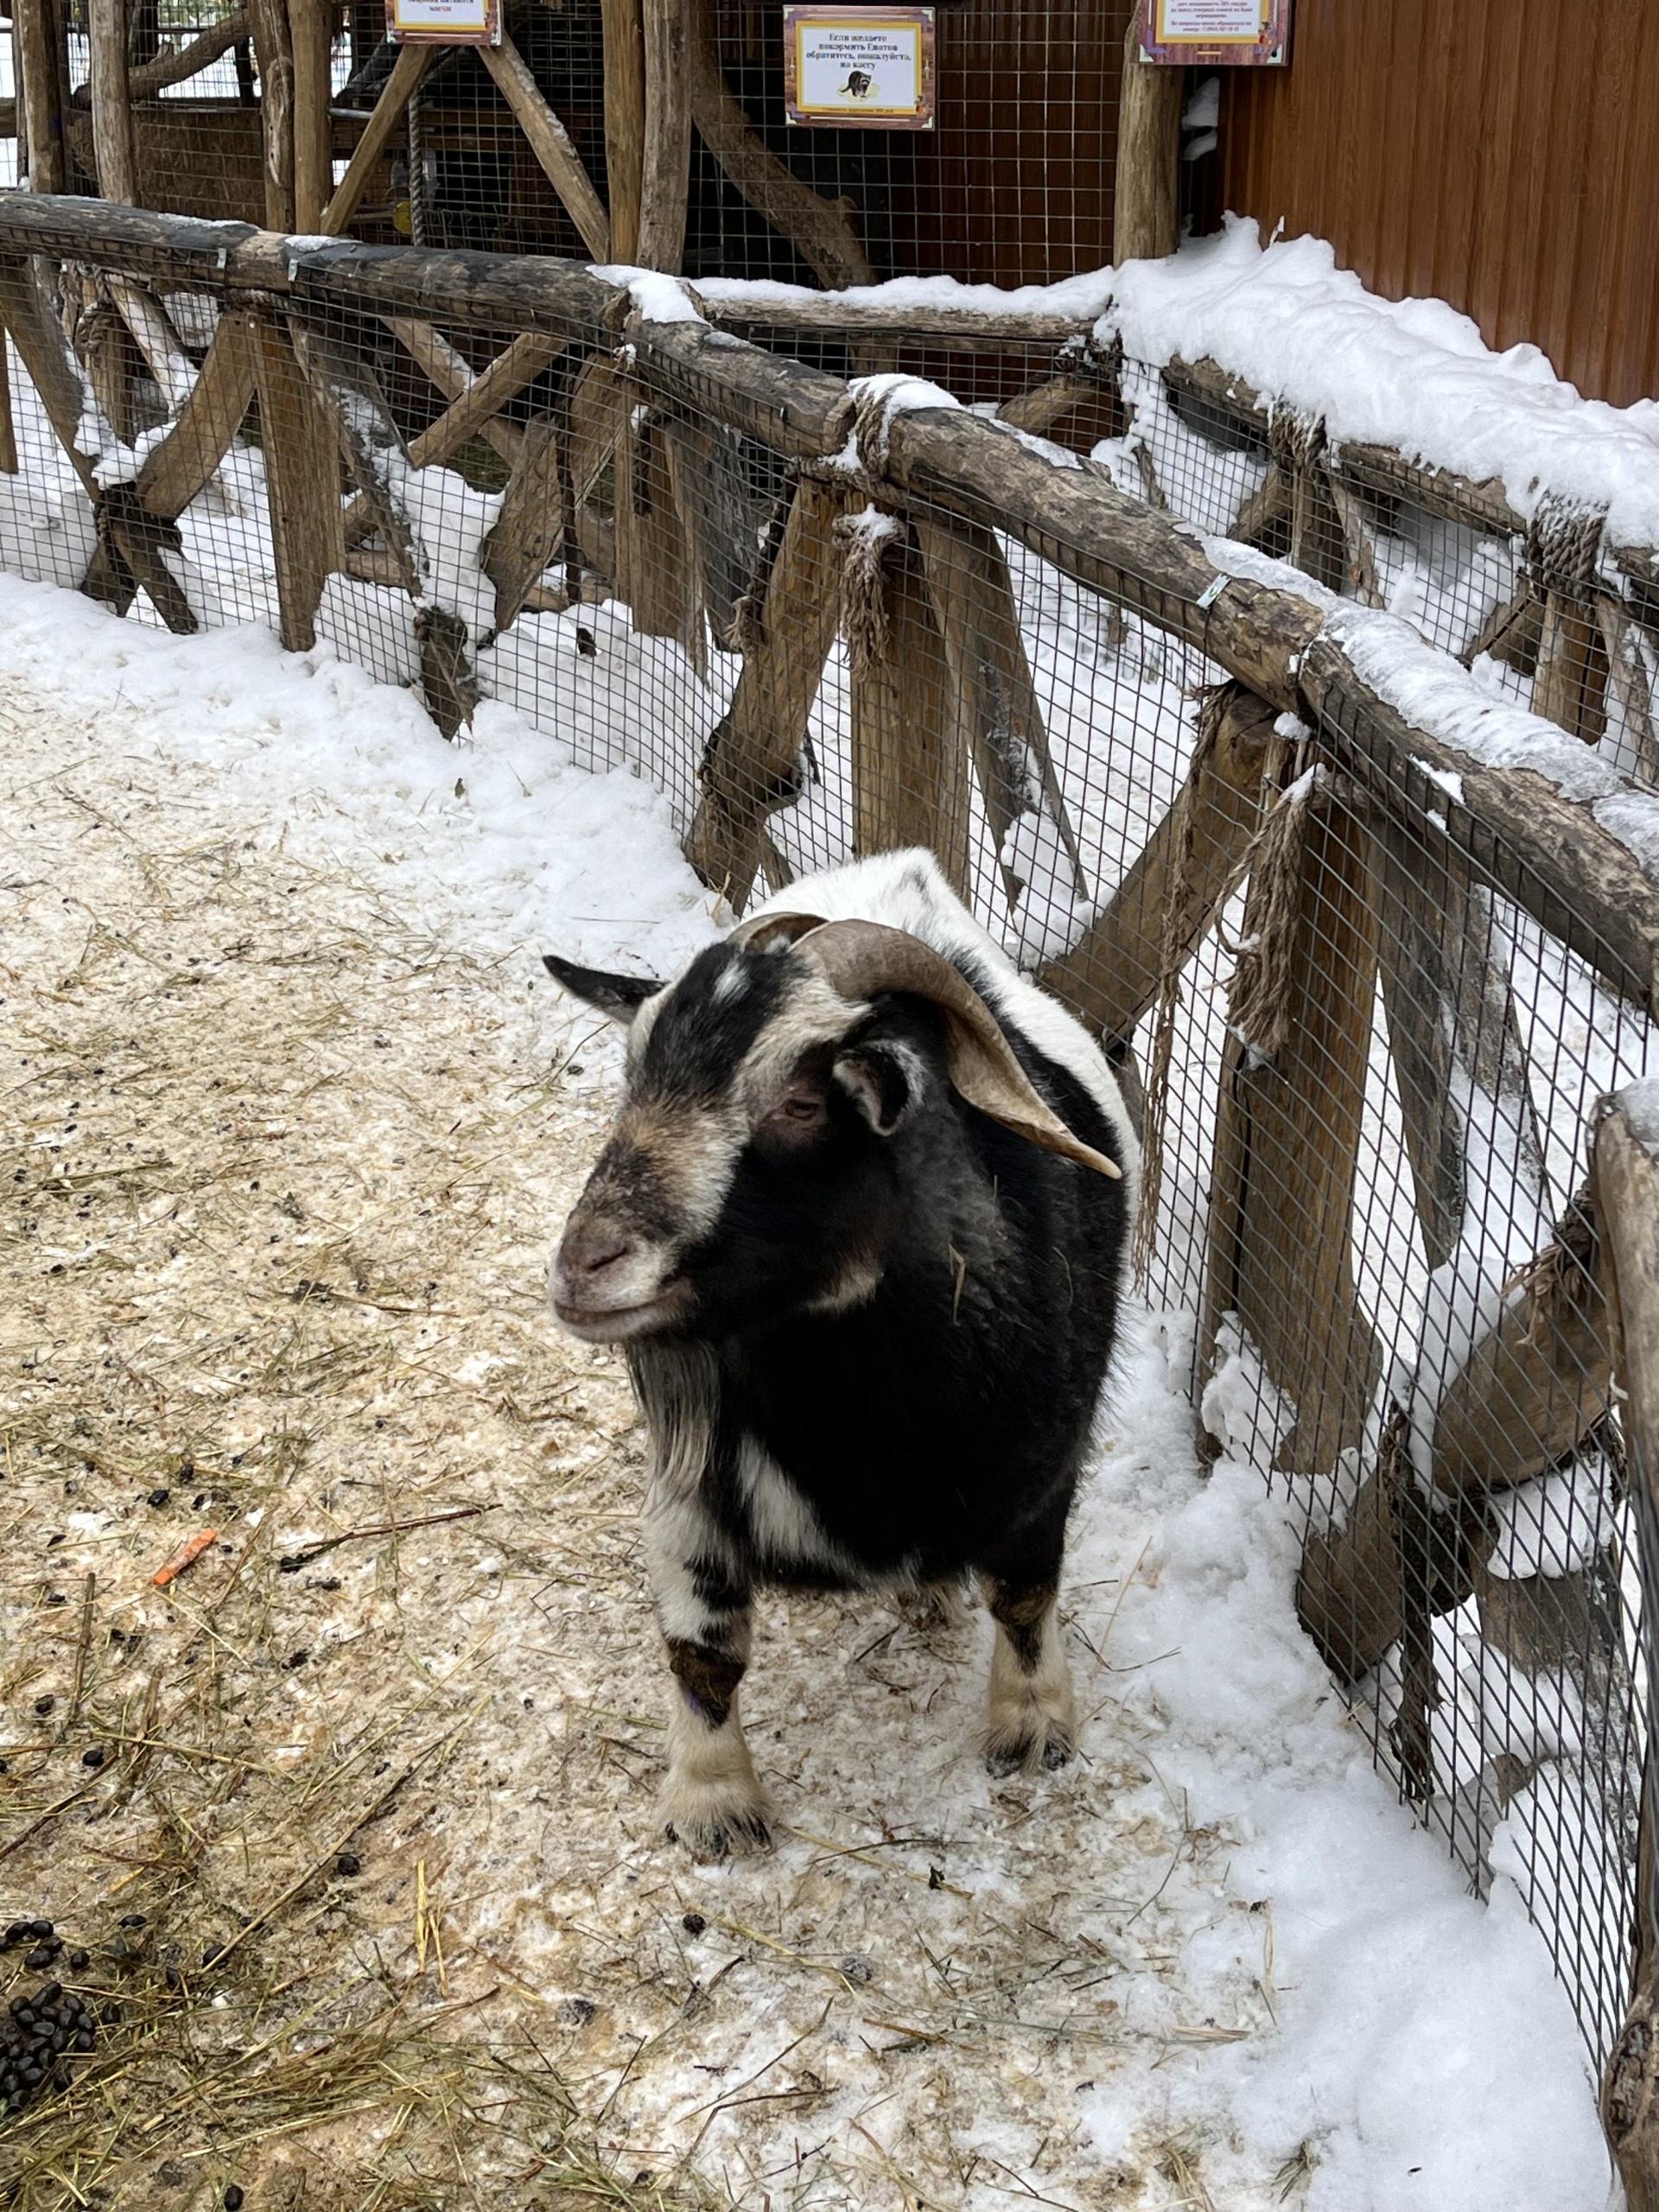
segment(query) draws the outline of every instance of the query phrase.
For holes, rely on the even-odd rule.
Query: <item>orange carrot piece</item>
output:
[[[210,1528],[199,1532],[187,1540],[151,1578],[154,1586],[164,1587],[191,1566],[218,1538],[218,1529]]]

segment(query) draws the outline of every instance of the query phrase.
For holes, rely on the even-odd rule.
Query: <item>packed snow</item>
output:
[[[931,1642],[896,1624],[874,1676],[861,1663],[885,1620],[817,1599],[769,1608],[752,1721],[786,1811],[779,1852],[723,1871],[677,1868],[678,1897],[704,1916],[696,1972],[717,1999],[607,2087],[612,2125],[629,2147],[680,2155],[745,2204],[874,2204],[947,2144],[965,2208],[1031,2195],[1066,2206],[1213,2202],[1247,2211],[1299,2201],[1319,2211],[1604,2212],[1611,2189],[1590,2077],[1572,2012],[1510,1879],[1499,1872],[1485,1905],[1395,1799],[1294,1614],[1298,1535],[1256,1469],[1230,1455],[1202,1472],[1184,1395],[1191,1326],[1180,1314],[1136,1313],[1068,1560],[1065,1612],[1087,1720],[1082,1758],[1062,1777],[1011,1790],[989,1782],[969,1751],[984,1662],[984,1623]],[[468,742],[445,744],[409,692],[377,683],[327,645],[287,656],[257,626],[180,639],[117,620],[74,593],[0,578],[0,654],[9,721],[65,716],[90,733],[88,758],[185,776],[198,808],[249,823],[262,842],[382,888],[433,934],[521,972],[551,1061],[592,1023],[545,986],[536,956],[552,945],[594,962],[661,973],[713,938],[719,918],[679,855],[668,804],[614,753],[607,772],[577,766],[570,741],[497,700],[481,709]],[[531,1904],[564,1894],[556,1819],[478,1909],[528,1973],[556,1980],[563,1921],[555,1913],[537,1954]],[[585,1046],[582,1096],[601,1099],[614,1079],[614,1045]],[[833,1834],[837,1904],[799,1902]],[[814,2087],[769,2102],[783,2062]],[[656,1633],[641,1598],[636,1620],[642,1650]],[[600,1725],[577,1699],[566,1726]],[[9,808],[29,804],[11,763]],[[638,1846],[654,1875],[665,1847]]]

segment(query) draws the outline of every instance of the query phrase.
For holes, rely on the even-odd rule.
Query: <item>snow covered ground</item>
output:
[[[607,1542],[547,1582],[459,1576],[466,1603],[432,1586],[423,1649],[492,1628],[492,1691],[529,1685],[541,1717],[482,1795],[461,1789],[442,1815],[446,1851],[474,1872],[446,1938],[455,1985],[481,1955],[541,2001],[600,1996],[577,2096],[606,2158],[750,2206],[1196,2207],[1603,2212],[1611,2186],[1581,2044],[1544,1948],[1502,1873],[1485,1906],[1395,1800],[1294,1615],[1296,1537],[1255,1471],[1228,1459],[1202,1474],[1184,1397],[1186,1320],[1148,1313],[1136,1320],[1067,1564],[1066,1631],[1088,1719],[1076,1766],[1043,1783],[993,1784],[969,1754],[988,1644],[983,1620],[940,1625],[831,1599],[772,1601],[764,1615],[749,1730],[788,1824],[775,1855],[721,1871],[686,1866],[657,1835],[651,1808],[660,1675],[637,1555]],[[0,774],[9,897],[56,913],[30,847],[37,794],[130,819],[135,784],[159,814],[123,832],[162,849],[234,830],[257,850],[349,879],[478,963],[480,991],[525,1008],[532,1058],[568,1065],[571,1116],[588,1141],[615,1074],[615,1046],[546,986],[535,955],[551,946],[601,963],[661,970],[710,938],[717,919],[679,856],[666,804],[625,762],[595,774],[507,703],[486,704],[467,744],[445,745],[413,699],[321,649],[286,657],[258,627],[179,639],[114,620],[73,593],[0,577]],[[495,1255],[505,1303],[529,1310],[538,1241],[521,1220]],[[588,1478],[625,1520],[638,1493],[638,1453],[619,1452]],[[564,1795],[568,1761],[600,1738],[619,1741]]]

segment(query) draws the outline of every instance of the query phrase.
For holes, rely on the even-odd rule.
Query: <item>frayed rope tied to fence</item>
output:
[[[1282,791],[1190,938],[1183,935],[1179,918],[1185,904],[1178,893],[1166,906],[1156,1019],[1143,1116],[1141,1191],[1133,1254],[1135,1282],[1144,1289],[1154,1255],[1166,1140],[1174,1021],[1179,1001],[1179,974],[1192,947],[1219,924],[1227,906],[1248,876],[1249,934],[1236,945],[1221,938],[1236,962],[1228,988],[1228,1026],[1255,1065],[1268,1062],[1289,1043],[1306,836],[1312,809],[1336,796],[1338,781],[1323,764],[1313,763]],[[1193,800],[1206,756],[1216,746],[1225,707],[1225,686],[1205,696],[1192,766],[1177,804],[1182,810],[1178,843],[1178,880],[1183,886],[1191,881],[1196,831]]]
[[[843,549],[840,583],[840,622],[855,681],[862,681],[873,667],[887,661],[889,637],[884,560],[888,550],[900,538],[901,526],[896,518],[868,505],[860,512],[839,518],[834,525],[834,537]]]
[[[1552,595],[1586,602],[1594,595],[1607,511],[1605,506],[1570,495],[1546,493],[1528,524],[1524,563],[1526,578],[1535,597]]]

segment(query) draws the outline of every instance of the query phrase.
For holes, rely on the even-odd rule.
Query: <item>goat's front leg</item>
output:
[[[669,1509],[647,1515],[646,1535],[656,1603],[677,1690],[668,1728],[669,1767],[661,1802],[668,1834],[702,1862],[767,1847],[769,1806],[743,1736],[738,1709],[739,1688],[750,1655],[752,1630],[749,1587],[722,1559],[721,1534],[696,1505],[680,1498]]]
[[[996,1626],[984,1748],[987,1763],[993,1773],[1004,1776],[1020,1769],[1052,1770],[1068,1763],[1076,1748],[1075,1700],[1070,1673],[1060,1643],[1057,1613],[1058,1579],[1052,1573],[1039,1580],[1006,1580],[988,1573],[982,1579],[987,1601]]]

